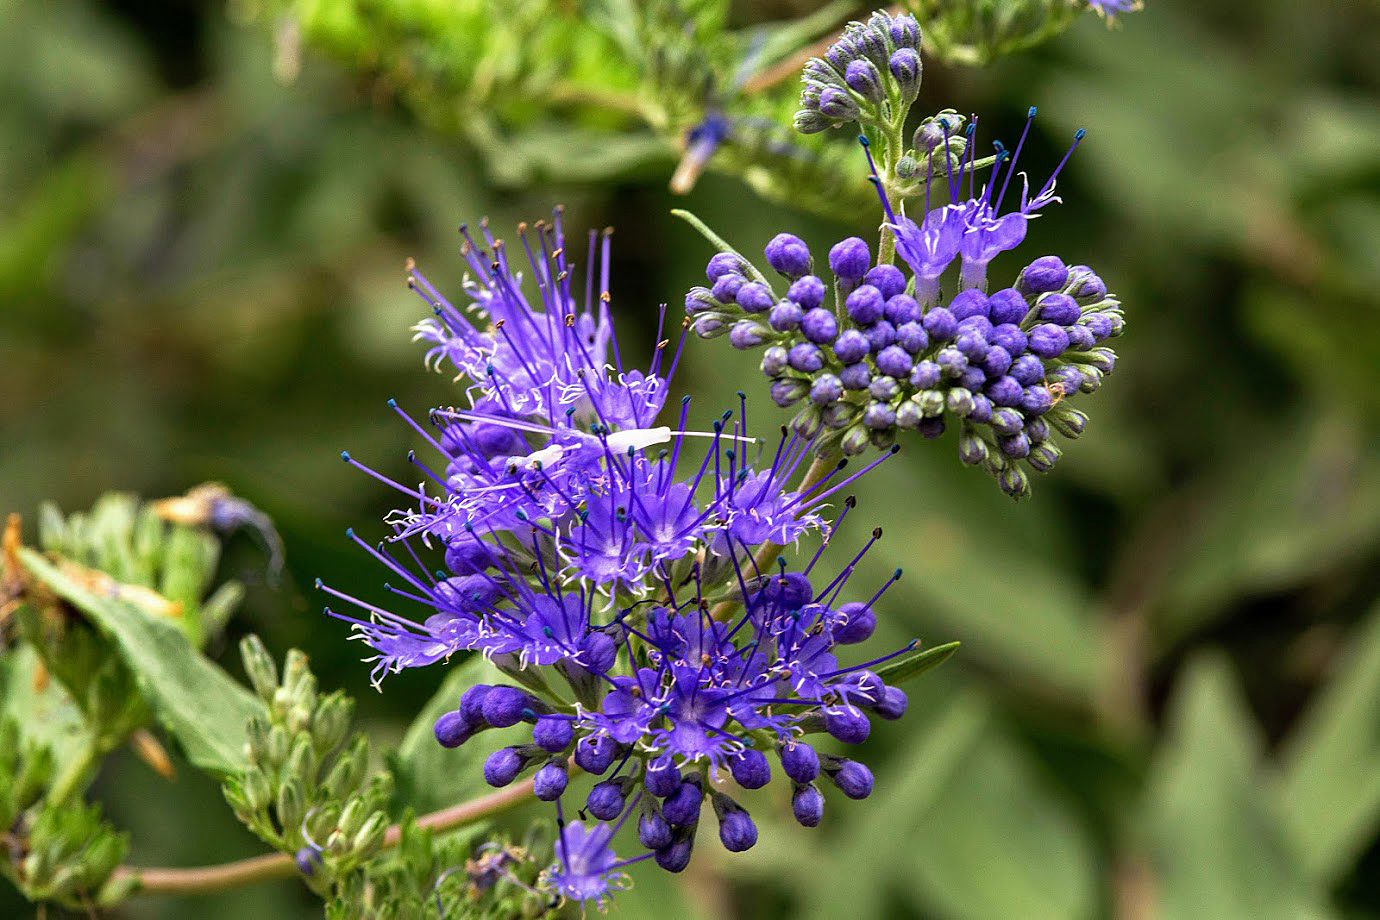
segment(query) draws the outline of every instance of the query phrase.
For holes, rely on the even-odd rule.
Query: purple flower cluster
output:
[[[500,242],[483,230],[483,246],[466,234],[468,307],[454,307],[415,271],[411,281],[436,316],[418,328],[433,364],[448,362],[469,382],[469,407],[433,410],[425,425],[392,406],[437,459],[408,458],[420,482],[406,485],[345,455],[344,460],[405,494],[409,505],[390,514],[391,535],[377,547],[349,536],[393,573],[389,591],[424,611],[411,619],[324,585],[326,591],[365,613],[338,613],[373,650],[374,676],[445,661],[458,652],[480,652],[508,681],[470,687],[434,727],[437,742],[452,749],[494,728],[528,727],[525,741],[494,750],[483,764],[486,782],[503,787],[531,773],[536,797],[561,805],[573,781],[570,764],[598,779],[584,796],[583,814],[601,823],[563,822],[548,886],[571,899],[599,901],[620,882],[620,868],[645,857],[674,872],[686,867],[704,802],[713,806],[723,846],[736,852],[753,846],[758,830],[745,809],[714,783],[729,776],[747,790],[767,784],[775,759],[792,784],[795,815],[806,826],[820,822],[822,775],[854,799],[870,793],[871,774],[855,761],[816,751],[806,737],[823,734],[852,745],[867,738],[871,717],[900,718],[907,697],[869,670],[892,655],[860,665],[841,662],[838,652],[871,636],[882,591],[861,602],[840,597],[862,553],[831,580],[816,576],[824,545],[800,572],[759,570],[764,547],[780,548],[844,519],[853,501],[827,526],[822,506],[883,458],[854,473],[845,460],[801,490],[790,486],[812,451],[810,440],[785,428],[772,450],[747,435],[745,401],[702,432],[688,430],[689,399],[683,400],[674,426],[658,423],[671,369],[662,372],[667,341],[661,341],[648,371],[624,370],[608,317],[607,240],[590,239],[589,263],[601,265],[598,296],[590,282],[577,302],[559,213],[520,238],[538,296],[528,297]],[[613,837],[634,812],[645,856],[620,862],[611,852]]]
[[[826,50],[822,58],[811,59],[804,67],[801,109],[795,116],[795,128],[802,133],[813,134],[851,122],[881,124],[892,120],[916,99],[921,84],[920,29],[914,16],[907,14],[894,17],[878,10],[865,23],[849,22],[843,35]]]
[[[726,334],[736,349],[764,347],[761,365],[778,406],[803,405],[793,420],[794,430],[822,447],[836,446],[846,455],[891,445],[902,428],[933,439],[957,422],[963,462],[986,467],[1006,493],[1019,498],[1030,491],[1025,467],[1042,473],[1053,467],[1061,454],[1052,435],[1077,438],[1087,417],[1067,404],[1072,395],[1094,392],[1117,359],[1105,342],[1123,331],[1121,305],[1092,270],[1049,255],[1032,260],[1012,286],[987,294],[987,268],[994,257],[1023,243],[1029,220],[1045,205],[1055,201],[1055,173],[1034,195],[1024,188],[1014,210],[1000,211],[1026,134],[1011,157],[1000,152],[994,172],[982,190],[972,190],[972,158],[949,177],[950,202],[927,209],[919,221],[895,214],[884,193],[881,198],[897,254],[910,272],[874,259],[865,241],[852,237],[833,246],[827,255],[832,285],[816,275],[809,247],[797,237],[780,233],[765,248],[766,263],[786,280],[785,294],[737,253],[717,253],[707,266],[708,287],[692,288],[685,301],[693,332],[705,338]],[[940,280],[957,262],[959,268],[953,296],[944,300]],[[947,145],[948,127],[942,124],[933,146]]]

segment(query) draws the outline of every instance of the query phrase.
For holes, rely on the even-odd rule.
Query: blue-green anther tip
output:
[[[389,398],[387,401],[387,405],[391,408],[397,408],[397,401],[393,398]]]
[[[351,456],[348,451],[342,451],[340,455],[343,461],[348,462],[351,460]]]
[[[1079,129],[1075,134],[1075,140],[1082,140],[1087,132],[1083,129]]]
[[[1037,107],[1032,105],[1028,111],[1028,118],[1034,118],[1037,113]]]
[[[865,148],[870,147],[870,143],[865,135],[859,135],[858,140],[861,145]]]

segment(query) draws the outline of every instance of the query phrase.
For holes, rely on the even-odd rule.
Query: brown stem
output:
[[[113,876],[116,882],[131,878],[136,881],[136,890],[145,893],[190,894],[209,892],[293,875],[297,871],[292,857],[283,853],[272,853],[218,865],[184,868],[149,868],[119,867]],[[533,781],[529,779],[515,785],[421,817],[416,821],[419,827],[443,831],[479,820],[522,803],[531,796]],[[390,849],[401,841],[401,826],[393,825],[385,834],[383,846]]]

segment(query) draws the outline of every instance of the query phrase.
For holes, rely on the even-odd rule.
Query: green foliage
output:
[[[84,583],[31,550],[20,549],[20,557],[26,570],[57,596],[88,617],[132,675],[140,697],[175,740],[192,763],[215,774],[231,774],[242,768],[244,760],[245,725],[259,709],[253,697],[193,647],[183,631],[158,612],[151,612],[129,599],[129,593],[115,585],[115,593],[109,593],[109,577],[98,571],[96,580]],[[114,678],[112,694],[129,688],[122,678]],[[93,590],[93,584],[107,585],[106,591]]]
[[[712,917],[717,894],[740,916],[1023,917],[1031,910],[1089,916],[1179,916],[1376,915],[1375,626],[1377,366],[1375,150],[1380,148],[1373,10],[1363,4],[1158,0],[1109,31],[1087,14],[1033,54],[1001,58],[981,72],[944,66],[929,47],[921,108],[981,113],[984,137],[1012,141],[1029,104],[1042,110],[1023,157],[1052,165],[1076,127],[1090,132],[1059,182],[1065,203],[1031,224],[1029,247],[1093,265],[1119,289],[1136,324],[1115,383],[1097,398],[1098,423],[1031,505],[1014,511],[951,463],[952,444],[906,451],[858,486],[860,536],[880,524],[888,533],[854,578],[907,574],[887,595],[881,637],[957,636],[964,653],[914,685],[907,720],[879,728],[865,751],[879,778],[873,803],[861,809],[829,808],[823,827],[803,834],[773,799],[751,802],[763,836],[751,859],[707,864],[695,883],[647,871],[613,908],[624,916]],[[560,195],[571,227],[617,222],[619,321],[637,323],[699,279],[708,250],[665,212],[682,130],[702,115],[689,91],[659,126],[641,68],[578,3],[515,6],[527,30],[500,28],[495,4],[397,2],[233,5],[258,14],[252,30],[233,27],[218,4],[148,23],[126,5],[20,2],[0,9],[0,138],[0,392],[4,393],[0,486],[7,508],[31,509],[42,495],[79,508],[110,487],[167,495],[214,475],[273,512],[293,548],[284,591],[249,582],[244,615],[272,650],[305,647],[323,686],[362,687],[366,668],[305,593],[316,576],[366,592],[374,582],[338,537],[346,523],[378,518],[377,496],[332,458],[342,446],[405,464],[385,396],[416,408],[456,399],[445,380],[421,374],[403,329],[421,315],[403,288],[401,262],[410,254],[449,290],[459,278],[452,225],[488,212],[498,226],[539,215]],[[820,246],[875,230],[876,207],[851,133],[811,140],[790,132],[798,75],[731,93],[758,21],[809,5],[736,3],[721,31],[702,31],[735,137],[712,158],[689,206],[750,254],[783,229]],[[82,760],[92,741],[81,704],[39,657],[0,588],[0,703],[28,745],[51,749],[55,771]],[[135,863],[186,864],[189,835],[230,859],[247,853],[245,841],[204,832],[173,795],[140,799],[137,812],[172,839],[136,841]],[[427,739],[420,711],[440,679],[419,673],[391,678],[385,694],[360,693],[360,716],[375,737]],[[688,345],[677,381],[702,406],[729,407],[757,372],[747,357]],[[857,6],[784,41],[771,30],[753,77],[868,9]],[[128,826],[117,791],[147,767],[116,755],[93,793],[115,825]],[[293,885],[255,889],[269,917],[319,916]],[[411,780],[398,767],[396,801],[472,772],[439,759]],[[155,897],[127,909],[148,917],[212,916],[213,904]],[[448,854],[395,887],[417,903],[450,864]],[[965,47],[961,24],[926,23],[931,46]],[[69,615],[67,628],[98,648],[111,642]],[[269,34],[285,77],[297,48],[295,82],[274,82]],[[250,569],[232,543],[220,565],[236,575]],[[0,916],[33,912],[3,890]],[[977,814],[1011,838],[982,835]],[[245,912],[235,891],[220,917]],[[762,404],[755,423],[780,421]]]

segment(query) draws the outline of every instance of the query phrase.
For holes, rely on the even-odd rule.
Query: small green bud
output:
[[[1061,405],[1055,407],[1047,412],[1044,417],[1054,429],[1062,435],[1070,439],[1077,439],[1084,431],[1089,417],[1081,411]]]
[[[342,834],[348,837],[354,835],[359,829],[367,815],[367,805],[363,798],[355,797],[346,802],[336,823],[337,827]]]
[[[808,439],[813,438],[820,430],[822,423],[821,411],[816,406],[805,406],[792,420],[792,429],[803,438]]]
[[[822,420],[825,426],[832,430],[841,430],[847,427],[857,419],[861,411],[858,406],[850,402],[838,402],[825,407],[821,411]]]
[[[276,766],[283,764],[288,755],[290,747],[290,735],[284,726],[275,724],[270,728],[264,747],[265,761],[269,764]]]
[[[840,449],[845,456],[856,456],[863,453],[870,444],[870,429],[865,425],[857,424],[846,431],[840,442]]]
[[[250,810],[255,813],[263,813],[273,801],[273,792],[267,776],[259,768],[249,767],[241,778],[238,789],[240,795]]]
[[[294,832],[301,824],[305,813],[303,788],[300,781],[295,777],[288,776],[281,781],[276,802],[276,816],[279,824],[285,831]]]
[[[899,158],[894,167],[895,173],[898,178],[904,180],[909,180],[915,178],[919,171],[919,164],[915,157],[908,154]]]
[[[296,777],[303,783],[304,787],[309,787],[315,784],[319,762],[310,737],[306,735],[299,735],[294,739],[291,750],[283,769],[283,777]]]
[[[341,692],[337,691],[325,697],[321,702],[313,715],[311,729],[317,751],[323,753],[333,750],[343,742],[348,732],[354,706],[353,701]]]
[[[240,644],[240,651],[243,664],[251,685],[260,698],[266,702],[271,702],[278,685],[278,673],[276,665],[260,638],[252,634],[243,639]]]
[[[382,844],[389,826],[389,822],[386,814],[380,811],[374,811],[366,820],[354,836],[350,848],[352,853],[359,857],[367,858],[377,851]]]
[[[288,709],[285,715],[285,722],[289,731],[296,735],[306,732],[310,725],[313,713],[313,709],[308,705],[302,702],[297,702]]]
[[[972,412],[975,407],[973,395],[970,391],[964,388],[956,388],[949,391],[947,395],[947,407],[950,412],[960,417],[966,418]]]
[[[931,418],[942,415],[946,405],[946,394],[940,390],[923,390],[912,396],[912,400],[919,406],[924,417]]]
[[[896,424],[901,428],[909,430],[915,430],[923,417],[920,407],[912,400],[906,400],[896,409]]]

